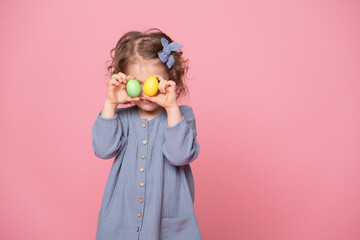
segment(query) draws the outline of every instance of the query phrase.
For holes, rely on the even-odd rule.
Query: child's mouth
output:
[[[140,101],[146,104],[148,104],[153,103],[151,101],[144,99],[140,99]]]

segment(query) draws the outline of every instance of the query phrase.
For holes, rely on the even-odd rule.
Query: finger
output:
[[[119,76],[124,79],[126,79],[126,74],[125,74],[121,72],[119,72],[118,75]]]
[[[160,81],[166,80],[160,75],[156,74],[155,74],[153,75]]]
[[[166,81],[162,76],[158,74],[154,74],[154,75],[159,81],[159,90],[161,93],[165,93],[165,89],[163,88],[161,83],[165,81]]]
[[[170,92],[174,91],[174,87],[175,85],[173,81],[170,80],[166,82],[164,87],[165,91],[164,89],[164,94],[168,93],[166,92]]]
[[[163,92],[166,93],[169,88],[170,92],[173,88],[172,86],[174,85],[174,82],[170,80],[165,82],[164,81],[163,90],[164,88]]]
[[[149,96],[145,94],[141,96],[143,97],[142,98],[146,99],[147,100],[152,100],[150,99],[154,98]]]
[[[168,92],[167,91],[168,86],[171,86],[171,82],[169,80],[165,82],[164,85],[164,93]]]
[[[171,80],[167,81],[167,82],[165,86],[165,89],[174,90],[176,87],[176,83],[174,81]]]
[[[166,80],[162,80],[161,82],[160,80],[159,89],[161,93],[165,93],[165,88],[167,80],[166,82]]]
[[[120,84],[119,80],[115,77],[113,77],[109,80],[109,84],[112,85],[118,86]]]
[[[166,87],[165,88],[169,86],[174,87],[176,84],[174,81],[170,80],[168,82],[167,80]]]
[[[145,99],[153,102],[156,103],[158,102],[158,97],[156,95],[151,97],[146,95],[144,95],[143,98]]]
[[[136,79],[135,76],[131,75],[128,75],[127,78],[127,80],[134,79]]]
[[[124,83],[125,85],[127,82],[127,77],[124,73],[120,72],[119,71],[118,75],[120,78],[120,82]]]
[[[158,86],[158,90],[161,94],[163,92],[162,89],[163,81],[160,81]]]
[[[113,74],[111,78],[112,79],[119,81],[121,78],[118,74]]]
[[[114,74],[112,77],[112,79],[113,79],[118,82],[119,84],[115,84],[117,85],[121,84],[120,83],[126,83],[126,81],[124,82],[123,77],[122,76],[118,74]]]
[[[134,97],[136,98],[129,97],[128,100],[131,101],[140,101],[140,97]]]

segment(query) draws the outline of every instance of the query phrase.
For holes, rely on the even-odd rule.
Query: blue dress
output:
[[[194,209],[194,182],[192,172],[189,164],[196,159],[199,153],[199,144],[196,138],[197,136],[195,118],[191,107],[184,105],[179,106],[183,118],[176,125],[167,127],[167,115],[165,110],[151,120],[143,119],[139,116],[136,105],[125,108],[117,108],[115,116],[111,118],[105,118],[100,115],[102,111],[99,112],[92,128],[92,145],[95,155],[102,159],[111,159],[115,156],[106,184],[97,221],[96,240],[131,240],[135,239],[154,240],[197,240],[202,238]]]

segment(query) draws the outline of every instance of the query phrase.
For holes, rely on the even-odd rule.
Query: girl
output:
[[[184,105],[178,106],[177,99],[188,92],[184,79],[188,68],[186,62],[182,57],[182,51],[176,51],[183,47],[158,29],[154,28],[144,32],[131,31],[122,36],[115,47],[110,53],[116,52],[108,69],[112,76],[108,84],[107,96],[103,108],[98,114],[92,129],[92,145],[95,155],[103,159],[115,158],[106,184],[99,214],[96,235],[97,240],[123,240],[142,239],[149,240],[182,239],[196,240],[202,238],[193,206],[194,198],[194,183],[191,169],[189,164],[197,158],[199,153],[199,146],[194,115],[191,107]],[[132,98],[126,93],[126,84],[129,79],[136,78],[142,85],[149,76],[155,76],[159,81],[159,91],[155,96],[149,97],[143,93],[138,97]],[[125,108],[117,108],[117,105],[132,102],[136,105]]]

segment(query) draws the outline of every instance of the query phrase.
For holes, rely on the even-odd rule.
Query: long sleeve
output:
[[[165,130],[165,141],[162,148],[163,153],[165,157],[172,165],[179,166],[185,165],[190,163],[196,159],[199,154],[200,147],[196,137],[197,137],[195,118],[191,107],[185,105],[181,105],[180,108],[182,114],[182,118],[176,125],[169,127],[167,126]]]
[[[118,108],[114,117],[110,118],[105,118],[101,116],[101,111],[99,112],[95,121],[93,125],[92,132],[92,145],[94,152],[96,156],[102,159],[109,159],[117,155],[121,151],[125,144],[127,139],[127,122],[125,118],[125,112],[121,111],[120,114],[120,108]]]

